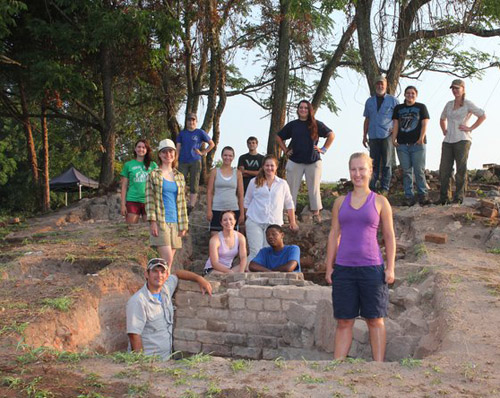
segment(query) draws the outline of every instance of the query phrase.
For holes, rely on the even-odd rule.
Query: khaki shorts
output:
[[[159,246],[169,246],[174,249],[178,249],[182,248],[182,239],[178,235],[178,227],[177,223],[166,223],[165,226],[166,226],[164,232],[158,225],[158,233],[159,233],[157,237],[150,235],[150,245],[158,247]]]

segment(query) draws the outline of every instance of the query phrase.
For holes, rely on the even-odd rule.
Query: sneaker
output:
[[[418,202],[421,206],[425,206],[430,204],[430,201],[427,195],[418,195]]]

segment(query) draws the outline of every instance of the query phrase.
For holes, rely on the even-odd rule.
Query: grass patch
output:
[[[497,248],[494,248],[487,250],[487,253],[496,254],[500,254],[500,248],[496,247]]]
[[[210,362],[212,359],[211,355],[202,353],[200,353],[183,359],[178,362],[185,366],[189,368],[193,368],[197,366],[202,363]],[[172,356],[176,354],[177,353],[173,353]]]
[[[130,397],[136,397],[138,398],[143,397],[147,397],[149,394],[150,387],[149,383],[143,383],[145,384],[135,385],[129,385],[128,388],[127,396]]]
[[[277,368],[281,369],[285,369],[287,368],[286,361],[281,357],[279,357],[274,360],[274,364]]]
[[[68,312],[70,308],[73,303],[73,299],[69,297],[65,296],[57,298],[47,298],[42,300],[42,303],[45,308],[50,308],[63,312]]]
[[[296,379],[297,384],[301,383],[306,384],[321,384],[326,382],[326,379],[322,377],[315,377],[311,375],[307,374],[303,374],[299,376]]]
[[[423,267],[423,268],[419,270],[409,274],[406,278],[406,280],[410,285],[413,284],[420,283],[422,282],[427,278],[430,271],[428,267]]]
[[[413,252],[417,259],[419,259],[428,255],[428,251],[426,246],[425,243],[419,243],[413,246]]]
[[[499,297],[500,295],[500,284],[488,284],[487,287],[488,294],[492,295],[490,296]]]
[[[210,382],[207,390],[205,393],[205,398],[216,398],[222,391],[222,389],[214,382]]]
[[[22,384],[22,379],[18,377],[8,376],[4,377],[0,380],[0,385],[3,386],[7,387],[10,389],[12,389],[20,387]]]
[[[155,355],[150,356],[146,355],[142,352],[136,352],[132,351],[130,352],[116,352],[107,356],[108,358],[112,359],[113,362],[118,363],[124,363],[128,365],[137,364],[148,364],[158,362],[162,359],[159,356]]]
[[[231,368],[234,373],[247,371],[250,368],[251,364],[249,360],[240,359],[238,360],[232,360],[231,363]]]
[[[352,364],[356,364],[365,363],[366,361],[364,359],[360,358],[354,358],[348,357],[343,361],[346,363]]]
[[[185,391],[184,392],[181,396],[181,398],[200,398],[200,395],[197,393],[189,389]]]
[[[0,330],[0,336],[4,334],[17,333],[17,334],[22,335],[29,324],[29,322],[17,323],[19,322],[15,321],[12,324],[3,326]]]
[[[84,385],[88,387],[102,388],[104,385],[104,384],[101,380],[100,376],[98,374],[94,373],[90,373],[90,375],[89,373],[85,379],[84,384]]]
[[[409,357],[401,359],[400,364],[400,365],[411,369],[414,368],[419,367],[422,365],[422,361],[418,359],[410,358],[412,357]]]

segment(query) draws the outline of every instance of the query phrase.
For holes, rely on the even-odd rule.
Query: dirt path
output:
[[[0,249],[0,339],[0,396],[63,397],[307,397],[491,397],[500,396],[500,255],[487,252],[484,243],[491,229],[472,217],[469,207],[446,207],[395,209],[396,218],[401,224],[398,235],[401,247],[406,246],[406,257],[397,263],[397,277],[402,281],[417,265],[433,276],[437,287],[429,312],[439,314],[433,327],[439,330],[440,340],[436,351],[423,359],[381,364],[356,360],[339,363],[331,361],[246,361],[200,355],[188,360],[179,360],[166,363],[150,363],[147,358],[122,353],[106,354],[105,343],[95,341],[97,332],[109,339],[120,333],[106,331],[106,325],[97,323],[90,328],[97,330],[96,335],[83,336],[76,333],[95,320],[95,298],[130,294],[142,283],[141,270],[147,255],[147,233],[140,227],[129,229],[123,224],[86,222],[57,224],[58,217],[36,220],[29,228],[20,231]],[[35,348],[48,341],[50,346],[81,353],[87,344],[104,355],[79,354]],[[447,244],[424,243],[424,235],[430,232],[447,233]],[[123,317],[123,310],[114,306],[110,300],[108,320]],[[48,340],[53,330],[60,340]],[[68,299],[66,312],[62,298]],[[116,345],[123,344],[123,339],[117,338]]]

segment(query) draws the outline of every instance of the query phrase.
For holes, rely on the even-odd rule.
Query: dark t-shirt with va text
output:
[[[398,129],[397,142],[400,144],[415,144],[420,137],[422,126],[422,120],[429,119],[429,112],[424,104],[415,102],[413,105],[399,104],[394,109],[392,120],[398,120],[399,125]]]
[[[251,171],[257,171],[261,168],[264,156],[260,154],[252,155],[249,153],[239,156],[238,164],[238,168],[242,167],[246,170]],[[253,177],[249,176],[247,177],[243,177],[244,189],[246,193],[248,185],[250,181]]]
[[[319,160],[320,160],[320,154],[312,148],[317,145],[319,140],[313,141],[310,136],[310,132],[308,126],[308,122],[297,119],[285,125],[278,135],[283,141],[291,139],[291,148],[293,152],[289,159],[296,163],[311,164]],[[318,132],[319,137],[327,137],[331,130],[323,123],[317,120]]]

